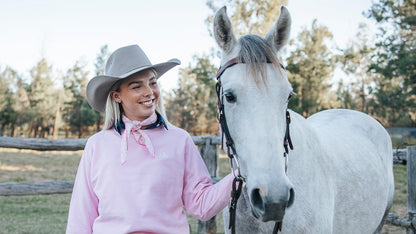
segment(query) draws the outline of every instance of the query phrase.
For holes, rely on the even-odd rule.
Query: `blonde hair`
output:
[[[103,130],[107,130],[113,128],[115,124],[115,123],[120,122],[121,119],[122,109],[121,103],[116,102],[112,97],[110,93],[111,93],[111,91],[119,91],[122,80],[119,80],[114,84],[112,88],[111,88],[107,98],[105,112],[105,118],[103,128]],[[166,121],[167,121],[166,112],[164,106],[163,100],[162,91],[160,91],[159,98],[158,102],[156,106],[156,112],[160,114],[164,119]],[[150,69],[155,75],[157,78],[157,74],[155,70],[151,69]]]

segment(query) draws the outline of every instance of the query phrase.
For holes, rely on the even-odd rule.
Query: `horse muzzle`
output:
[[[268,194],[267,191],[263,191],[266,189],[256,188],[252,189],[250,195],[250,202],[253,214],[256,218],[264,222],[271,221],[282,221],[287,207],[288,209],[293,203],[295,198],[295,194],[294,190],[291,186],[286,189],[282,189],[285,190],[284,194],[281,190],[278,195]]]

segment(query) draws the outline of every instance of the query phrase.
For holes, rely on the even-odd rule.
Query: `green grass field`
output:
[[[7,233],[25,234],[34,233],[38,234],[47,233],[64,233],[65,231],[68,208],[70,200],[70,194],[58,194],[54,195],[18,196],[0,196],[0,234]],[[78,164],[82,151],[70,152],[43,152],[24,150],[4,149],[0,149],[0,183],[9,182],[32,182],[55,181],[69,181],[74,180]],[[394,204],[391,212],[397,213],[402,217],[407,217],[407,213],[405,209],[406,203],[406,193],[407,183],[406,166],[400,165],[395,165],[394,167],[396,186],[396,192]],[[227,158],[220,158],[219,169],[220,177],[222,177],[230,171]],[[395,227],[387,226],[382,233],[405,233],[405,230]],[[224,233],[222,215],[217,215],[217,233]],[[197,220],[191,217],[189,221],[192,232],[196,234],[197,228]]]

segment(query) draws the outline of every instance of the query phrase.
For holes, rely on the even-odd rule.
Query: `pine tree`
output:
[[[193,57],[194,64],[191,64],[180,71],[179,83],[179,87],[171,92],[166,99],[167,113],[170,122],[185,129],[194,135],[202,135],[211,134],[213,135],[218,133],[218,127],[216,123],[216,119],[217,99],[215,91],[215,78],[216,68],[210,62],[213,56],[202,55]]]
[[[305,29],[300,33],[296,41],[291,39],[290,44],[296,46],[287,59],[288,64],[286,68],[288,72],[288,77],[293,87],[294,91],[297,95],[292,98],[289,107],[307,117],[316,112],[333,107],[329,98],[330,78],[335,69],[336,61],[336,56],[331,52],[327,46],[327,41],[331,40],[333,36],[325,26],[320,26],[315,19],[312,24],[311,30]]]
[[[69,99],[65,103],[64,113],[63,116],[66,122],[69,126],[72,132],[77,132],[79,138],[83,138],[87,135],[87,131],[89,126],[93,126],[95,124],[97,116],[95,111],[89,106],[86,100],[86,86],[88,82],[88,72],[84,70],[84,66],[80,65],[77,61],[72,68],[68,70],[66,75],[64,78],[64,87],[68,94]]]
[[[377,74],[376,87],[374,91],[375,99],[371,101],[374,106],[373,112],[380,116],[386,125],[395,126],[416,126],[416,33],[416,4],[415,0],[380,0],[373,4],[367,14],[368,17],[374,19],[379,26],[378,41],[375,55],[377,60],[372,66],[372,71]]]
[[[17,72],[10,67],[6,67],[0,74],[0,99],[3,100],[0,104],[0,136],[3,136],[6,127],[11,127],[11,136],[14,132],[14,127],[16,122],[17,114],[12,104],[16,101],[12,97],[13,93],[11,89],[12,82],[17,76]]]
[[[17,132],[19,132],[17,133],[23,132],[29,128],[29,125],[33,119],[32,118],[32,112],[30,108],[30,103],[28,93],[28,89],[29,85],[23,82],[23,80],[18,76],[15,78],[17,79],[16,84],[17,90],[12,94],[12,98],[14,101],[13,106],[13,110],[15,110],[17,114],[15,123],[12,127],[12,136],[15,137]]]
[[[353,92],[348,92],[347,90],[343,90],[344,95],[347,92],[352,96],[344,100],[351,102],[355,102],[354,104],[350,103],[350,106],[363,112],[368,113],[368,98],[372,89],[372,85],[374,85],[374,75],[370,71],[370,65],[374,62],[373,55],[374,50],[372,41],[367,33],[369,31],[368,26],[364,24],[359,24],[359,30],[355,36],[355,39],[350,42],[344,50],[341,59],[344,72],[352,76],[354,80],[348,87]]]
[[[50,133],[53,128],[56,106],[56,91],[52,76],[52,67],[48,65],[48,64],[45,58],[43,58],[31,69],[30,73],[32,80],[31,84],[28,88],[28,97],[29,97],[32,122],[28,130],[31,136],[36,137],[46,137],[46,134]]]

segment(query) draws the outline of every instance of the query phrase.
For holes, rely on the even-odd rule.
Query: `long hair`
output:
[[[115,101],[110,95],[111,91],[115,91],[119,92],[120,90],[120,85],[122,81],[123,80],[119,80],[111,88],[107,98],[105,112],[105,118],[103,128],[103,130],[107,130],[113,128],[115,123],[119,122],[121,119],[121,115],[123,112],[122,104]],[[160,92],[158,102],[156,106],[156,112],[157,112],[163,117],[165,121],[167,121],[166,112],[164,107],[163,100],[162,92]],[[155,75],[157,78],[157,74],[155,70],[151,69],[151,70]]]

